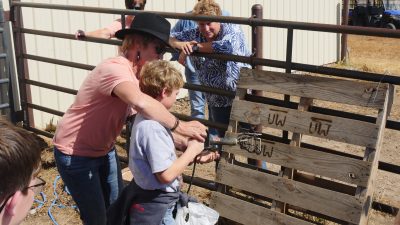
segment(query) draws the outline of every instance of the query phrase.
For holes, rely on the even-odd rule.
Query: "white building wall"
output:
[[[264,11],[264,19],[268,19],[331,24],[338,24],[340,0],[216,0],[224,10],[230,12],[232,16],[250,18],[252,4],[262,4]],[[96,65],[103,59],[116,55],[116,47],[107,45],[32,35],[26,35],[27,51],[30,54],[87,64]],[[119,16],[115,15],[77,12],[70,12],[58,10],[23,8],[24,26],[27,28],[73,34],[79,28],[87,31],[96,29],[107,25]],[[295,62],[319,65],[336,62],[338,54],[338,35],[330,33],[299,31],[294,31],[293,60]],[[29,60],[30,79],[78,90],[88,71]],[[286,29],[274,28],[264,28],[264,44],[263,53],[265,58],[277,60],[286,60]],[[42,88],[31,86],[33,103],[61,111],[65,111],[73,101],[74,96]],[[177,12],[181,13],[190,11],[197,1],[193,0],[147,0],[146,10],[155,11]],[[124,0],[23,0],[29,2],[101,7],[108,8],[124,8]],[[43,128],[53,118],[55,123],[59,118],[53,115],[34,110],[35,123],[38,128]],[[242,25],[250,48],[251,31],[249,26]],[[173,26],[176,20],[170,20]],[[169,55],[164,58],[169,59]]]

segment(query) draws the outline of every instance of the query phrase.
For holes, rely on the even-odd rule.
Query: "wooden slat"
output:
[[[231,119],[256,125],[261,124],[264,126],[312,136],[320,137],[352,144],[371,147],[375,145],[378,132],[378,126],[375,124],[354,120],[308,112],[302,112],[297,110],[251,102],[242,100],[234,100],[231,115]]]
[[[242,224],[249,225],[312,225],[312,223],[295,218],[281,213],[275,212],[269,209],[241,200],[217,192],[213,192],[211,199],[212,204],[211,205],[215,210],[219,212],[220,216],[224,217]]]
[[[366,186],[368,181],[371,164],[372,163],[356,159],[338,155],[308,149],[265,140],[261,140],[261,142],[250,145],[239,144],[234,146],[224,146],[224,151],[249,158],[251,158],[268,162],[286,167],[292,168],[322,176],[332,178],[349,183],[361,186]],[[239,134],[229,134],[229,137],[237,138]],[[243,138],[242,134],[239,139]]]
[[[384,103],[386,91],[389,88],[387,84],[381,84],[370,82],[363,82],[337,79],[322,77],[318,77],[307,75],[303,75],[289,74],[277,72],[255,70],[243,68],[240,74],[240,79],[238,83],[238,88],[241,88],[266,91],[302,97],[311,98],[341,103],[377,108],[382,108]]]
[[[293,180],[303,183],[315,186],[329,190],[342,193],[349,195],[354,196],[356,192],[356,186],[352,186],[341,182],[333,181],[335,180],[326,179],[308,174],[298,171],[294,174]]]
[[[346,221],[354,223],[358,223],[361,211],[362,203],[353,196],[331,191],[283,178],[252,170],[247,169],[231,165],[222,160],[220,163],[217,174],[217,182],[224,184],[243,190],[293,205]]]
[[[359,198],[365,201],[364,204],[360,220],[360,225],[367,225],[368,221],[369,214],[368,213],[372,203],[372,197],[375,187],[377,171],[378,171],[378,163],[382,144],[383,140],[384,131],[386,126],[386,121],[389,113],[388,108],[390,108],[389,103],[393,97],[389,93],[394,93],[394,90],[391,92],[388,89],[387,92],[386,97],[383,109],[379,110],[379,111],[376,123],[379,127],[377,138],[376,146],[371,147],[367,147],[364,156],[364,160],[370,162],[372,165],[370,174],[371,173],[367,188],[363,187],[357,187],[356,193],[359,194]],[[394,89],[394,86],[392,84],[391,88]]]
[[[301,97],[299,102],[298,109],[300,111],[308,111],[309,107],[313,104],[313,100],[314,99]],[[281,170],[279,173],[280,176],[285,178],[292,179],[293,179],[293,175],[297,171],[292,168],[281,166]],[[302,135],[301,133],[293,133],[291,143],[290,141],[290,146],[293,146],[300,147]],[[288,204],[284,203],[279,203],[275,200],[273,203],[275,210],[283,210],[283,212],[288,213]]]

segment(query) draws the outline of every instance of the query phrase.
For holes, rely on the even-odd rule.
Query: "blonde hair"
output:
[[[217,3],[213,0],[200,0],[195,6],[192,12],[194,15],[198,15],[217,16],[221,16],[222,14],[221,8],[220,7],[218,3]]]
[[[163,60],[158,60],[152,61],[146,63],[141,70],[140,77],[140,81],[139,85],[142,92],[149,95],[154,98],[159,97],[163,89],[166,88],[168,94],[172,93],[172,91],[182,88],[184,83],[182,76],[179,70],[176,69],[170,62]]]

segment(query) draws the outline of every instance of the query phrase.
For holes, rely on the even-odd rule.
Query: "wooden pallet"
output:
[[[262,138],[253,138],[252,144],[244,144],[223,148],[226,153],[218,167],[216,180],[219,184],[218,192],[213,192],[211,204],[223,217],[246,225],[257,224],[286,224],[290,225],[311,224],[315,222],[304,218],[303,213],[345,224],[367,224],[369,210],[371,206],[375,179],[378,166],[378,160],[386,121],[392,100],[393,86],[387,84],[334,79],[330,78],[246,69],[242,69],[237,94],[232,107],[230,126],[226,135],[240,139],[247,138],[245,134],[235,132],[238,121],[291,132],[290,143],[282,143]],[[377,112],[377,121],[373,123],[310,112],[314,100],[321,100],[335,103],[373,108]],[[342,154],[335,150],[323,151],[302,147],[302,135],[317,137],[364,147],[365,151],[363,159]],[[297,109],[293,109],[243,100],[247,89],[264,91],[301,97]],[[260,160],[281,166],[279,173],[275,174],[260,170],[256,170],[234,162],[237,156]]]

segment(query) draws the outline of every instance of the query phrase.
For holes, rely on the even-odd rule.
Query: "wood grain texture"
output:
[[[308,111],[309,107],[313,104],[313,99],[309,98],[301,97],[299,102],[298,109],[300,111]],[[292,179],[297,170],[296,170],[292,168],[281,166],[281,170],[279,173],[279,175],[285,178]],[[290,146],[295,146],[300,147],[302,137],[302,133],[293,133],[292,138],[290,144]],[[276,205],[277,206],[286,213],[288,212],[288,204],[284,203],[284,205],[282,206],[278,206],[281,204],[274,204],[274,201],[272,206]]]
[[[387,91],[386,97],[383,109],[379,110],[377,119],[376,123],[379,128],[377,137],[376,146],[372,147],[367,147],[364,156],[364,160],[372,164],[368,185],[366,188],[358,186],[356,192],[358,195],[357,197],[362,200],[364,200],[364,203],[360,220],[360,225],[364,225],[368,224],[369,210],[371,207],[373,195],[376,184],[376,179],[378,168],[378,164],[382,145],[385,127],[386,127],[386,122],[391,105],[389,105],[389,102],[392,102],[393,96],[389,95],[395,93],[388,90]],[[392,89],[394,88],[392,84]]]
[[[211,207],[220,213],[220,216],[224,217],[242,224],[249,225],[312,225],[312,223],[295,218],[281,213],[275,212],[269,209],[241,200],[217,192],[213,192],[211,199]]]
[[[229,164],[222,160],[219,166],[217,176],[217,182],[243,190],[296,206],[346,221],[358,224],[362,207],[362,202],[357,199],[353,196],[348,195],[305,184],[288,179],[252,170],[247,169]]]
[[[324,138],[347,143],[363,146],[371,147],[375,146],[378,133],[378,127],[376,124],[360,121],[308,112],[302,112],[297,110],[251,102],[242,100],[234,100],[231,115],[231,119],[256,125],[260,124],[264,126],[293,132],[294,133],[301,133],[307,135]]]
[[[249,158],[260,160],[268,162],[286,167],[295,169],[326,177],[361,186],[365,186],[367,185],[371,167],[371,163],[365,161],[347,157],[313,150],[295,146],[290,146],[285,144],[264,140],[260,140],[262,142],[254,141],[256,145],[255,149],[251,148],[245,148],[248,147],[242,144],[231,146],[223,146],[224,151]],[[237,138],[238,134],[233,134],[229,137]]]
[[[238,83],[238,88],[244,88],[298,96],[335,102],[374,108],[382,108],[384,103],[386,91],[388,88],[388,84],[379,83],[354,81],[306,75],[290,74],[269,71],[255,70],[245,68],[241,68],[240,79]]]

